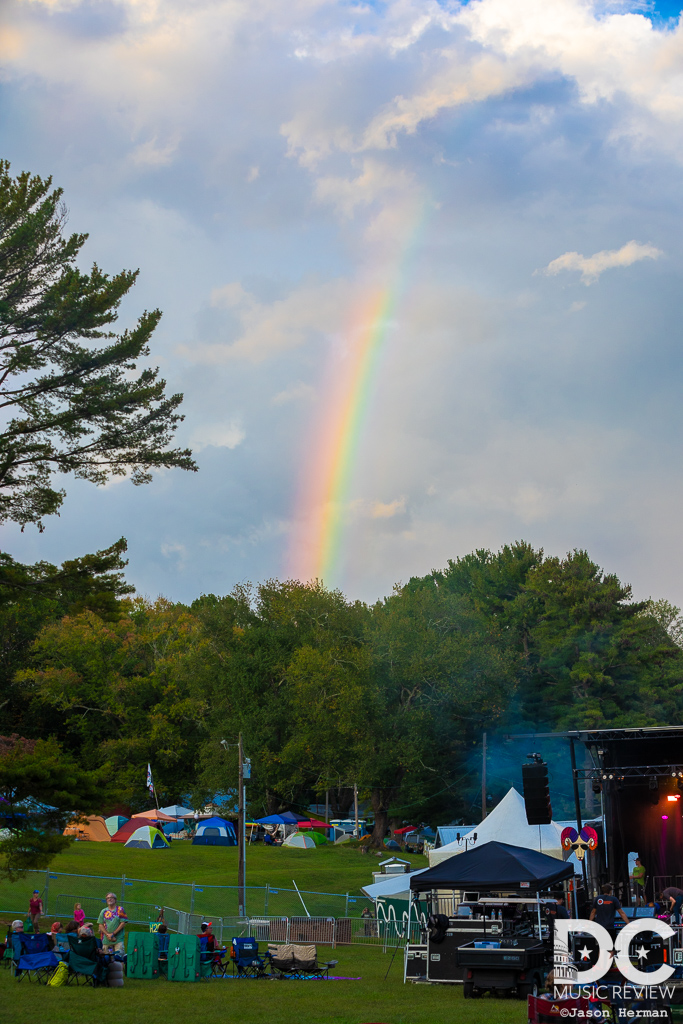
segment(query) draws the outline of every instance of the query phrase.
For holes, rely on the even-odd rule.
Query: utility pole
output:
[[[487,741],[487,735],[485,731],[483,734],[482,753],[482,780],[481,803],[481,816],[483,821],[487,815],[486,791],[487,785],[486,775]]]
[[[356,839],[360,839],[359,832],[358,805],[358,792],[357,785],[354,781],[354,805],[355,827],[355,835]]]
[[[240,731],[238,746],[239,769],[238,780],[239,797],[238,810],[238,913],[240,917],[245,917],[245,791],[243,773],[243,755],[242,734]]]
[[[325,816],[325,823],[329,825],[329,789],[326,789],[326,793]]]

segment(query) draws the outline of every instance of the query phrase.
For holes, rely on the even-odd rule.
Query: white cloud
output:
[[[191,444],[194,451],[198,452],[208,447],[222,447],[230,449],[236,448],[246,438],[246,432],[237,421],[233,420],[227,423],[219,423],[211,425],[205,425],[196,429],[191,438]]]
[[[630,266],[636,262],[646,259],[657,259],[663,254],[661,250],[650,244],[644,244],[631,240],[620,248],[615,250],[603,250],[588,257],[574,251],[565,253],[553,260],[543,269],[542,273],[553,276],[563,271],[580,271],[583,283],[587,286],[596,282],[604,271],[615,268]]]
[[[257,362],[299,347],[313,336],[323,336],[335,333],[345,324],[350,303],[354,296],[354,287],[343,278],[326,282],[308,281],[295,288],[284,298],[270,303],[262,302],[235,283],[213,290],[212,305],[224,305],[233,309],[241,325],[241,330],[236,340],[227,342],[201,342],[195,346],[180,345],[178,351],[196,362],[217,365],[239,359]]]
[[[277,393],[271,400],[271,404],[277,406],[299,401],[311,399],[315,394],[314,388],[302,381],[298,381],[287,388]]]
[[[374,502],[370,507],[370,511],[372,518],[379,519],[393,518],[394,516],[402,514],[406,511],[406,502],[404,497],[387,503],[379,501]]]

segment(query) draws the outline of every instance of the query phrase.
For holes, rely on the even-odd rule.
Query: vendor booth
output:
[[[411,901],[408,918],[428,920],[420,946],[406,946],[406,979],[448,983],[463,983],[466,998],[487,990],[516,992],[520,997],[532,994],[542,985],[545,961],[550,955],[550,942],[542,905],[551,898],[539,896],[542,892],[573,876],[574,867],[536,851],[499,842],[489,842],[410,876]]]

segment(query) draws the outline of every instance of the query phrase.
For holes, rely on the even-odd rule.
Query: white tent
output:
[[[388,875],[380,881],[361,887],[362,892],[374,901],[379,897],[399,898],[410,899],[410,879],[424,871],[429,869],[423,868],[416,871],[402,874]]]
[[[487,842],[496,841],[541,852],[557,859],[564,860],[561,842],[561,829],[556,822],[540,826],[528,824],[523,798],[513,787],[484,820],[463,838],[471,839],[476,831],[477,838],[475,843],[455,842],[431,851],[429,855],[430,867],[467,850],[472,850]]]

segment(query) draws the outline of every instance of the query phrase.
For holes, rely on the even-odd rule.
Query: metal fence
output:
[[[105,895],[110,890],[116,892],[120,902],[129,911],[129,919],[142,923],[155,920],[160,907],[173,907],[180,911],[204,918],[208,916],[234,919],[238,913],[238,888],[234,886],[219,886],[196,883],[181,883],[130,878],[126,876],[95,876],[34,870],[18,883],[0,882],[0,912],[26,914],[28,907],[28,894],[37,888],[41,895],[47,916],[70,917],[75,903],[80,902],[88,917],[95,916],[105,905]],[[301,914],[339,918],[350,917],[366,903],[360,896],[305,891],[267,886],[246,886],[246,910],[250,915],[268,917],[295,917]]]
[[[228,941],[235,936],[249,936],[266,943],[298,943],[333,946],[356,945],[380,946],[385,949],[403,945],[408,939],[407,921],[354,918],[311,917],[264,917],[211,918],[213,932],[222,941]],[[170,928],[185,934],[192,934],[198,931],[202,920],[201,916],[184,914],[171,908],[164,908],[165,919]],[[410,925],[410,942],[420,942],[421,924],[413,920]]]

